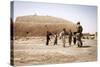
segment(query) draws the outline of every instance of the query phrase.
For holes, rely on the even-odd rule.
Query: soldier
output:
[[[77,22],[77,38],[78,44],[77,42],[78,47],[82,47],[83,44],[81,39],[82,35],[83,28],[80,24],[80,22]]]
[[[48,31],[47,30],[46,39],[46,45],[48,45],[50,40],[50,35],[52,35],[52,33]]]
[[[69,34],[69,44],[71,47],[72,37],[72,33],[70,29]]]

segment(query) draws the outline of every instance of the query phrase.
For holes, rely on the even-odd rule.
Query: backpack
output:
[[[78,27],[77,32],[80,33],[82,33],[83,29],[81,25],[79,26]]]

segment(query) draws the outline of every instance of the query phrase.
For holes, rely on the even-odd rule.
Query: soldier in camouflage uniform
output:
[[[83,44],[81,38],[82,38],[82,34],[83,28],[80,24],[80,22],[77,22],[77,35],[76,33],[77,39],[77,43],[78,47],[82,47]]]

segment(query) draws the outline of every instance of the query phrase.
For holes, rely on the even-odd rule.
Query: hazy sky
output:
[[[20,16],[29,15],[35,15],[33,14],[37,13],[37,15],[46,15],[58,17],[62,18],[66,20],[73,21],[71,22],[77,23],[77,21],[80,21],[82,26],[83,26],[83,32],[90,32],[92,33],[97,32],[97,7],[95,6],[78,5],[74,5],[62,4],[56,4],[44,3],[30,2],[18,1],[14,1],[14,7],[13,5],[14,9],[14,14],[13,12],[14,16],[14,19],[15,21],[16,17]]]

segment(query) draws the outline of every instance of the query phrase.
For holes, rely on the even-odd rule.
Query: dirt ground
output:
[[[51,40],[49,45],[47,46],[45,45],[46,41],[46,38],[44,37],[25,37],[27,38],[22,38],[15,40],[14,41],[14,63],[15,67],[17,64],[17,66],[22,65],[32,65],[36,64],[34,65],[41,64],[53,64],[62,63],[77,62],[81,62],[96,61],[97,59],[97,40],[83,40],[83,47],[79,48],[78,49],[77,45],[74,45],[73,42],[71,46],[69,46],[69,45],[67,41],[68,41],[66,38],[66,47],[64,48],[62,43],[62,39],[61,41],[59,38],[58,43],[57,45],[53,45],[53,41],[54,41],[53,39]]]

